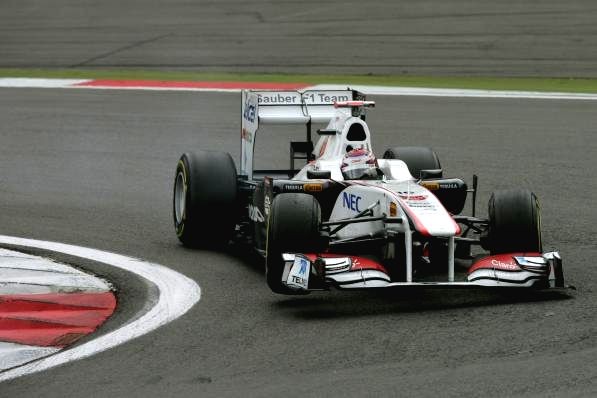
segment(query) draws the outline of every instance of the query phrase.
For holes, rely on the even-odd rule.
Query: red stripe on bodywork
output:
[[[186,81],[133,80],[114,80],[99,79],[73,85],[76,87],[95,87],[118,88],[158,88],[217,89],[235,90],[248,89],[269,89],[294,90],[308,87],[309,85],[302,83],[282,83],[260,82],[218,82],[204,81],[200,82]]]
[[[396,194],[389,190],[388,191],[393,193],[394,197],[401,205],[401,206],[412,220],[416,230],[423,236],[431,236],[431,235],[425,226],[418,217],[416,213],[410,208],[407,203]]]
[[[367,187],[378,188],[387,192],[391,194],[397,202],[398,201],[401,205],[401,206],[405,211],[413,222],[416,230],[420,233],[425,236],[431,236],[429,232],[414,212],[403,199],[402,199],[393,191],[385,187],[381,186],[374,186],[364,183],[357,181],[350,181],[349,184],[352,185],[366,186]]]
[[[65,346],[94,331],[110,317],[116,308],[116,299],[112,292],[84,294],[80,293],[68,294],[69,293],[18,295],[0,295],[0,341],[5,341],[29,345],[48,346]]]

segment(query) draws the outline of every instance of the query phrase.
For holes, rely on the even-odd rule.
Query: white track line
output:
[[[5,268],[26,270],[45,271],[67,274],[82,275],[89,275],[83,272],[65,264],[63,264],[44,258],[10,250],[0,248],[0,267]],[[105,290],[109,290],[108,286]]]
[[[380,86],[358,85],[351,85],[350,88],[357,90],[370,95],[409,96],[455,97],[458,98],[492,98],[521,99],[546,99],[569,100],[597,100],[597,94],[564,93],[556,92],[540,92],[518,91],[492,90],[458,89],[423,88],[417,87],[392,87]],[[346,89],[347,85],[316,85],[307,89],[324,90],[339,90]]]
[[[67,88],[79,84],[85,83],[90,81],[90,79],[58,79],[36,78],[0,78],[0,87],[23,88]]]
[[[49,292],[62,292],[66,293],[83,291],[90,292],[105,292],[110,290],[110,286],[102,280],[91,276],[87,274],[68,274],[64,273],[31,269],[9,268],[0,263],[1,276],[0,281],[0,294],[23,294],[40,293],[40,289]]]
[[[32,373],[48,369],[65,363],[84,358],[116,346],[147,333],[181,316],[200,300],[200,287],[192,280],[181,274],[161,265],[109,252],[66,244],[0,235],[0,243],[48,250],[107,264],[134,273],[155,285],[159,293],[156,304],[145,313],[136,319],[132,320],[115,330],[88,342],[4,372],[0,373],[0,382]]]
[[[55,353],[61,350],[60,348],[50,347],[44,347],[24,345],[15,343],[5,342],[0,342],[0,357],[2,360],[1,369],[8,369],[19,365],[25,362],[29,362]]]
[[[361,85],[350,85],[354,89],[370,95],[409,96],[449,97],[458,98],[487,98],[520,99],[577,100],[597,100],[597,94],[592,94],[557,92],[547,92],[496,90],[459,89],[426,88]],[[92,82],[92,79],[57,79],[35,78],[0,78],[0,87],[11,88],[66,88],[112,90],[136,90],[159,91],[223,92],[240,92],[240,89],[218,88],[176,87],[138,87],[134,85],[128,86],[79,86],[78,84]],[[321,90],[329,89],[331,90],[346,89],[348,85],[332,84],[322,84],[301,89],[301,91],[310,89]]]
[[[138,91],[153,91],[176,92],[195,92],[218,93],[240,93],[242,89],[216,88],[208,88],[186,87],[154,87],[132,86],[117,86],[119,87],[111,86],[73,86],[72,88],[83,90],[85,89],[106,90],[115,90]]]

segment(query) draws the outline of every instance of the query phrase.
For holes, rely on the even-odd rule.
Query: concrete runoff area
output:
[[[415,295],[331,292],[296,298],[273,295],[265,284],[262,266],[242,254],[185,249],[176,241],[171,218],[171,192],[176,162],[182,152],[197,149],[227,150],[238,163],[240,118],[238,94],[40,89],[1,89],[0,94],[0,127],[3,210],[0,214],[2,234],[60,241],[98,248],[158,262],[201,282],[202,298],[184,317],[115,349],[47,371],[2,383],[2,394],[9,396],[73,396],[83,391],[92,396],[202,396],[397,395],[498,396],[593,395],[597,392],[596,377],[597,271],[589,262],[597,253],[591,237],[596,234],[594,207],[589,205],[597,190],[591,171],[596,169],[594,127],[597,123],[597,105],[591,101],[370,96],[378,105],[368,116],[375,152],[397,145],[425,145],[435,148],[448,176],[459,176],[470,182],[473,172],[480,176],[479,212],[483,216],[492,189],[519,187],[532,189],[541,200],[545,250],[558,249],[563,255],[567,281],[579,289],[570,295],[507,296],[476,292],[427,291]],[[258,167],[287,167],[289,137],[302,135],[302,129],[265,129],[258,136]]]

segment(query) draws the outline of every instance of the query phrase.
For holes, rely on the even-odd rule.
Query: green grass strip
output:
[[[233,81],[256,82],[284,82],[314,84],[332,84],[392,86],[499,90],[554,92],[585,93],[597,93],[597,79],[583,78],[496,77],[464,77],[369,75],[327,75],[305,74],[255,74],[233,73],[211,73],[182,71],[142,70],[124,69],[120,70],[82,69],[32,69],[26,68],[18,69],[0,68],[0,77],[78,78],[83,79],[149,80],[176,81]]]

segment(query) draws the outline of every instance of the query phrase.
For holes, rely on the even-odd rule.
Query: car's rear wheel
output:
[[[396,147],[387,149],[383,155],[383,159],[398,159],[403,161],[407,165],[411,175],[415,178],[420,178],[420,170],[441,170],[441,165],[437,155],[430,147],[416,147]],[[441,178],[441,173],[436,175],[436,177]]]
[[[281,282],[284,269],[284,262],[282,258],[282,253],[316,253],[320,248],[320,234],[321,210],[318,201],[311,195],[299,193],[285,193],[277,195],[274,199],[270,209],[267,233],[266,254],[266,276],[267,284],[273,292],[283,294],[299,294],[304,293],[289,288]]]
[[[234,162],[228,153],[207,151],[199,151],[186,153],[182,155],[177,165],[174,182],[173,199],[173,216],[176,233],[180,241],[186,246],[212,248],[221,246],[228,242],[234,230],[238,215],[237,196],[237,174]]]
[[[488,204],[489,228],[486,246],[492,254],[523,252],[542,252],[540,209],[539,203],[535,194],[527,190],[521,189],[513,189],[493,192]]]

